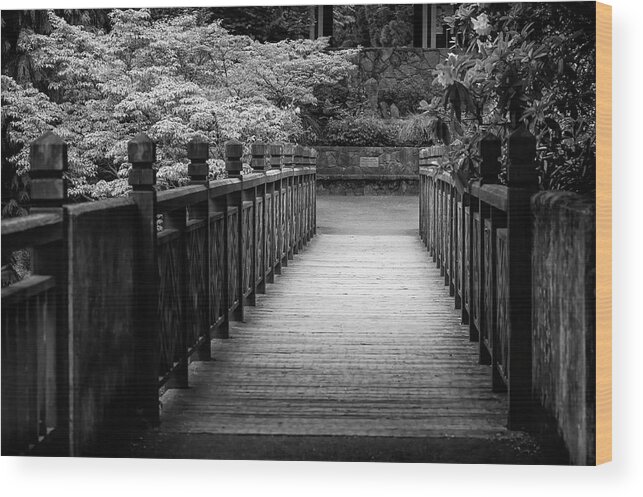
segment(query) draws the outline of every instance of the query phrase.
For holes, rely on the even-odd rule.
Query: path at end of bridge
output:
[[[317,234],[256,301],[256,307],[246,308],[246,321],[232,323],[228,340],[213,340],[213,361],[190,364],[190,388],[168,390],[162,397],[161,425],[134,433],[112,433],[99,444],[94,455],[134,457],[242,459],[550,464],[564,461],[554,445],[525,433],[506,430],[506,396],[491,391],[489,366],[478,365],[478,345],[469,341],[468,327],[462,326],[447,287],[418,237],[418,197],[318,197],[317,201]]]

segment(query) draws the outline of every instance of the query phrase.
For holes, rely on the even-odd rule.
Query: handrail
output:
[[[481,179],[461,188],[452,176],[433,163],[429,150],[420,151],[420,236],[438,267],[461,315],[462,323],[468,325],[470,340],[479,342],[479,359],[482,364],[492,364],[491,384],[495,391],[508,391],[509,416],[508,427],[518,428],[527,424],[532,410],[531,393],[531,233],[532,221],[529,206],[530,197],[537,189],[537,179],[534,173],[535,138],[523,128],[519,128],[508,137],[509,160],[507,185],[498,185],[500,140],[491,134],[482,140],[480,153],[483,159],[480,168]]]
[[[1,232],[2,234],[2,248],[5,253],[13,249],[17,249],[34,245],[40,245],[50,243],[54,241],[62,239],[62,215],[55,213],[36,213],[30,215],[2,220]]]
[[[146,135],[138,135],[128,143],[132,192],[128,197],[78,204],[67,204],[64,173],[67,168],[67,145],[54,133],[47,133],[30,145],[34,178],[32,215],[2,221],[2,248],[7,251],[31,247],[34,256],[32,275],[2,290],[3,337],[2,388],[2,454],[81,455],[106,420],[144,416],[148,422],[158,422],[159,388],[182,388],[188,386],[188,365],[192,360],[210,360],[212,337],[227,337],[230,322],[244,319],[244,307],[255,304],[255,299],[315,233],[315,151],[299,146],[256,143],[252,146],[252,173],[241,176],[242,144],[232,141],[225,143],[228,179],[207,180],[208,143],[197,139],[188,144],[190,186],[156,192],[154,167],[156,146]]]

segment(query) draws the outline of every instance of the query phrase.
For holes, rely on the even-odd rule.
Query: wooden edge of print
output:
[[[597,118],[596,189],[596,464],[601,464],[612,460],[612,246],[612,215],[611,211],[612,171],[612,145],[611,141],[612,123],[612,6],[596,2],[596,43],[597,47],[596,66],[596,114]]]

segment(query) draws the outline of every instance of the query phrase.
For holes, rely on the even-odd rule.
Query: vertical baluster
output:
[[[425,242],[423,225],[424,219],[424,208],[423,210],[424,196],[423,186],[424,184],[424,176],[420,170],[419,179],[419,234],[422,241]],[[419,152],[419,157],[418,161],[420,168],[426,165],[424,160],[425,154],[425,149],[421,149]]]
[[[284,234],[285,239],[284,248],[284,256],[282,260],[282,266],[288,266],[288,260],[292,258],[292,203],[291,198],[292,186],[292,171],[294,159],[294,147],[292,143],[288,143],[283,146],[283,169],[284,173],[288,173],[283,180],[282,187],[285,191],[285,212],[284,221],[285,219]]]
[[[259,269],[260,273],[259,277],[261,281],[257,290],[260,293],[265,293],[266,283],[274,283],[274,274],[269,268],[270,265],[271,243],[273,233],[272,228],[273,220],[271,215],[272,203],[272,194],[270,185],[266,181],[261,188],[260,194],[263,198],[262,207],[262,217],[263,221],[261,227],[262,233],[257,235],[261,245],[261,258],[255,266]],[[271,159],[269,155],[269,145],[263,142],[256,142],[251,146],[253,171],[265,173],[271,166]]]
[[[312,176],[312,183],[313,181],[312,189],[313,195],[312,204],[313,214],[312,218],[313,224],[313,235],[316,235],[316,202],[317,192],[316,173],[318,153],[317,149],[312,149],[312,166],[314,169]]]
[[[276,274],[281,274],[282,260],[284,241],[283,210],[282,201],[283,175],[280,175],[280,179],[273,183],[273,200],[275,216],[274,220],[276,241],[275,246],[275,252],[273,256],[275,260],[274,270]],[[276,143],[270,144],[270,160],[272,169],[282,171],[283,165],[283,145]]]
[[[227,304],[228,320],[234,320],[243,321],[244,315],[242,292],[243,259],[242,244],[242,192],[238,191],[228,195],[226,202],[226,258],[226,265],[230,266],[231,261],[236,261],[234,268],[228,266],[227,287],[228,293],[232,288],[232,294],[228,294]],[[241,159],[243,152],[243,144],[235,140],[230,140],[225,143],[226,163],[226,169],[229,177],[242,179],[241,174],[243,166]],[[230,219],[235,217],[232,209],[236,209],[236,222],[234,226],[230,225]],[[238,302],[231,314],[231,308],[238,298]],[[233,240],[230,240],[230,236],[234,231]],[[232,274],[233,268],[235,274]]]
[[[309,212],[308,203],[309,205],[308,175],[301,176],[302,186],[302,247],[309,241],[309,221],[308,216]],[[303,148],[302,165],[304,168],[308,168],[310,163],[311,155],[309,146]]]
[[[293,175],[293,212],[294,230],[293,253],[295,254],[299,253],[301,246],[301,228],[300,223],[301,219],[300,208],[300,176]],[[301,167],[303,159],[303,146],[296,144],[294,154],[294,165],[297,169]]]

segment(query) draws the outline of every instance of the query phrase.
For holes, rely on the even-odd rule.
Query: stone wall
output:
[[[434,68],[447,56],[448,49],[430,49],[406,47],[392,47],[390,48],[363,48],[359,51],[356,62],[361,79],[365,81],[370,78],[377,79],[379,89],[391,89],[401,81],[411,78],[419,78],[425,81],[432,81]]]
[[[534,396],[544,408],[546,417],[555,425],[569,450],[571,462],[575,464],[594,464],[595,460],[595,211],[593,203],[576,194],[561,192],[543,192],[532,197],[532,210],[535,218],[533,248],[532,373]]]
[[[317,189],[319,194],[343,194],[370,195],[385,194],[414,195],[418,193],[418,175],[419,149],[411,147],[343,147],[322,146],[316,147],[318,152],[317,163]]]
[[[405,89],[407,93],[422,90],[426,95],[430,94],[431,83],[434,77],[433,72],[435,68],[447,55],[447,49],[428,49],[405,47],[397,48],[364,48],[359,51],[355,62],[358,68],[358,83],[367,95],[372,109],[380,112],[384,118],[396,117],[396,110],[405,106],[404,102],[395,102],[395,97],[391,98],[391,94],[395,95]],[[391,105],[395,105],[396,109],[391,109]]]

